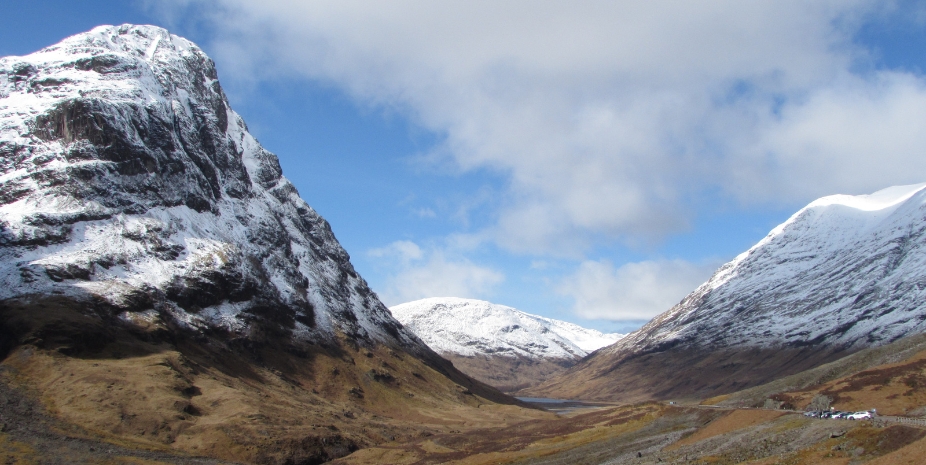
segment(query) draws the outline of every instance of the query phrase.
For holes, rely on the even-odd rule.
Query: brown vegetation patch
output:
[[[510,423],[508,425],[433,435],[418,441],[404,444],[391,443],[363,450],[337,461],[337,463],[364,464],[378,464],[389,458],[390,463],[402,463],[420,465],[444,463],[471,464],[507,463],[531,457],[541,457],[620,435],[640,428],[665,415],[665,407],[655,404],[599,409],[594,411],[570,416],[552,417],[534,421]]]
[[[768,398],[781,393],[799,393],[815,389],[828,383],[866,371],[914,359],[918,353],[926,351],[926,334],[915,334],[883,346],[868,348],[826,364],[788,376],[782,377],[762,385],[732,393],[724,398],[709,399],[719,405],[729,407],[738,407],[761,406]],[[900,396],[910,388],[900,392],[895,392],[883,395],[886,398]],[[871,382],[873,390],[879,390],[878,382]],[[800,401],[794,405],[800,407],[806,404]],[[809,402],[808,398],[801,401]]]
[[[688,445],[733,431],[753,426],[773,420],[780,417],[786,413],[782,412],[772,411],[766,410],[734,410],[728,414],[714,420],[691,435],[673,444],[672,448]]]
[[[847,410],[864,410],[876,408],[879,414],[890,415],[904,415],[926,404],[926,351],[922,351],[901,362],[877,366],[800,391],[787,394],[795,405],[801,408],[806,406],[815,395],[825,395],[833,399],[833,406],[838,409]]]
[[[926,437],[926,430],[902,425],[893,425],[886,428],[875,428],[868,426],[854,429],[848,432],[846,436],[854,446],[862,449],[865,456],[879,456],[893,452]]]
[[[703,400],[698,404],[703,405],[712,406],[717,405],[726,400],[730,397],[730,394],[722,394],[724,395],[716,396]]]
[[[924,461],[924,457],[926,457],[926,439],[921,439],[899,449],[877,458],[869,462],[870,465],[921,465]]]
[[[194,334],[159,324],[138,327],[102,316],[99,310],[65,300],[46,300],[39,302],[0,302],[0,333],[0,344],[6,353],[2,366],[12,374],[12,383],[34,394],[44,410],[65,424],[76,425],[88,435],[135,449],[147,449],[247,462],[271,463],[318,463],[346,455],[358,449],[388,442],[414,440],[423,436],[555,416],[539,410],[495,403],[516,401],[460,373],[445,360],[427,352],[420,359],[397,348],[376,345],[360,346],[352,340],[294,346],[286,338],[239,342],[230,334]]]
[[[479,355],[481,356],[468,357],[451,354],[441,354],[452,362],[458,369],[472,377],[504,392],[514,392],[537,385],[564,371],[575,364],[577,360],[567,359],[531,359],[524,357],[490,356]]]
[[[536,387],[519,391],[518,395],[540,397],[609,401],[630,403],[652,400],[698,400],[735,392],[809,369],[845,356],[847,352],[827,348],[809,347],[762,348],[758,347],[711,349],[701,349],[678,346],[659,352],[638,354],[597,352],[562,374]]]

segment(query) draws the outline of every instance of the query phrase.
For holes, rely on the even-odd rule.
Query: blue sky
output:
[[[360,272],[388,305],[438,294],[479,298],[605,330],[630,330],[672,305],[710,276],[715,268],[749,247],[803,205],[820,196],[837,193],[866,194],[887,186],[926,181],[926,10],[922,2],[816,1],[721,1],[688,5],[653,2],[358,2],[209,0],[7,2],[0,23],[0,55],[22,55],[101,24],[140,23],[160,25],[199,44],[216,62],[230,102],[264,146],[278,155],[285,172],[306,200],[328,220]]]

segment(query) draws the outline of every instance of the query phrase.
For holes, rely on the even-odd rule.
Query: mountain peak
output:
[[[480,300],[451,297],[433,297],[402,304],[389,308],[396,318],[438,352],[467,356],[486,355],[484,354],[567,359],[578,359],[619,339],[623,335],[615,334],[606,334],[566,322],[529,314],[514,308]]]
[[[325,221],[300,196],[283,174],[276,156],[262,148],[228,104],[211,59],[194,44],[155,26],[101,26],[26,56],[0,58],[0,284],[0,299],[59,294],[99,300],[126,321],[156,320],[198,330],[218,327],[242,338],[267,337],[268,332],[282,332],[299,341],[333,340],[339,333],[353,338],[422,347],[415,337],[402,329],[355,270]]]
[[[197,45],[183,38],[169,33],[166,29],[151,25],[142,25],[124,24],[119,26],[101,25],[89,31],[69,37],[59,43],[40,50],[29,56],[50,61],[58,60],[67,61],[72,57],[82,55],[97,55],[108,52],[118,53],[137,58],[154,65],[168,61],[176,57],[192,57],[209,59]]]

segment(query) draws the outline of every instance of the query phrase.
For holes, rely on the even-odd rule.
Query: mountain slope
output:
[[[362,339],[413,344],[351,267],[348,255],[336,241],[326,221],[306,204],[282,173],[277,160],[250,135],[242,119],[229,108],[210,59],[194,44],[155,28],[100,28],[25,57],[6,57],[0,64],[0,150],[3,162],[0,192],[0,299],[32,294],[93,295],[116,309],[132,310],[121,317],[128,320],[164,315],[193,328],[221,328],[244,336],[264,323],[285,327],[295,340],[330,340],[337,331]]]
[[[590,352],[614,342],[623,335],[605,334],[570,323],[529,314],[513,308],[479,300],[445,297],[419,300],[391,307],[391,312],[405,327],[413,332],[434,350],[450,360],[463,371],[478,379],[505,391],[511,391],[536,384],[576,362]]]
[[[595,398],[636,399],[715,395],[759,384],[825,363],[867,347],[879,345],[926,330],[926,309],[923,305],[926,283],[926,184],[888,188],[870,195],[856,196],[838,195],[821,198],[802,209],[750,249],[723,266],[706,282],[674,307],[614,345],[600,351],[558,379],[534,391],[537,395],[558,393]]]
[[[308,463],[335,458],[365,445],[388,440],[383,430],[418,434],[491,411],[495,402],[511,404],[517,401],[462,374],[399,324],[353,268],[326,221],[304,202],[282,172],[277,159],[250,135],[242,119],[229,107],[211,60],[196,45],[155,26],[102,26],[27,56],[0,58],[0,358],[29,392],[37,392],[50,412],[103,438],[246,461]]]

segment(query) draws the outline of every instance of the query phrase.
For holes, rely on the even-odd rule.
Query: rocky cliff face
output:
[[[573,394],[607,398],[631,395],[639,398],[714,394],[753,385],[821,364],[867,347],[885,344],[926,329],[926,184],[888,188],[870,195],[856,196],[838,195],[821,198],[799,211],[753,247],[719,269],[713,277],[676,306],[612,346],[595,354],[548,388],[568,390]]]
[[[418,340],[400,327],[357,273],[326,222],[299,195],[282,173],[276,156],[262,148],[249,133],[243,120],[230,108],[218,80],[213,62],[195,45],[158,27],[128,26],[100,27],[27,56],[0,59],[0,300],[41,295],[63,295],[89,302],[129,323],[170,322],[195,331],[220,329],[237,338],[258,339],[269,333],[298,342],[326,342],[341,334],[353,340],[417,347]]]

